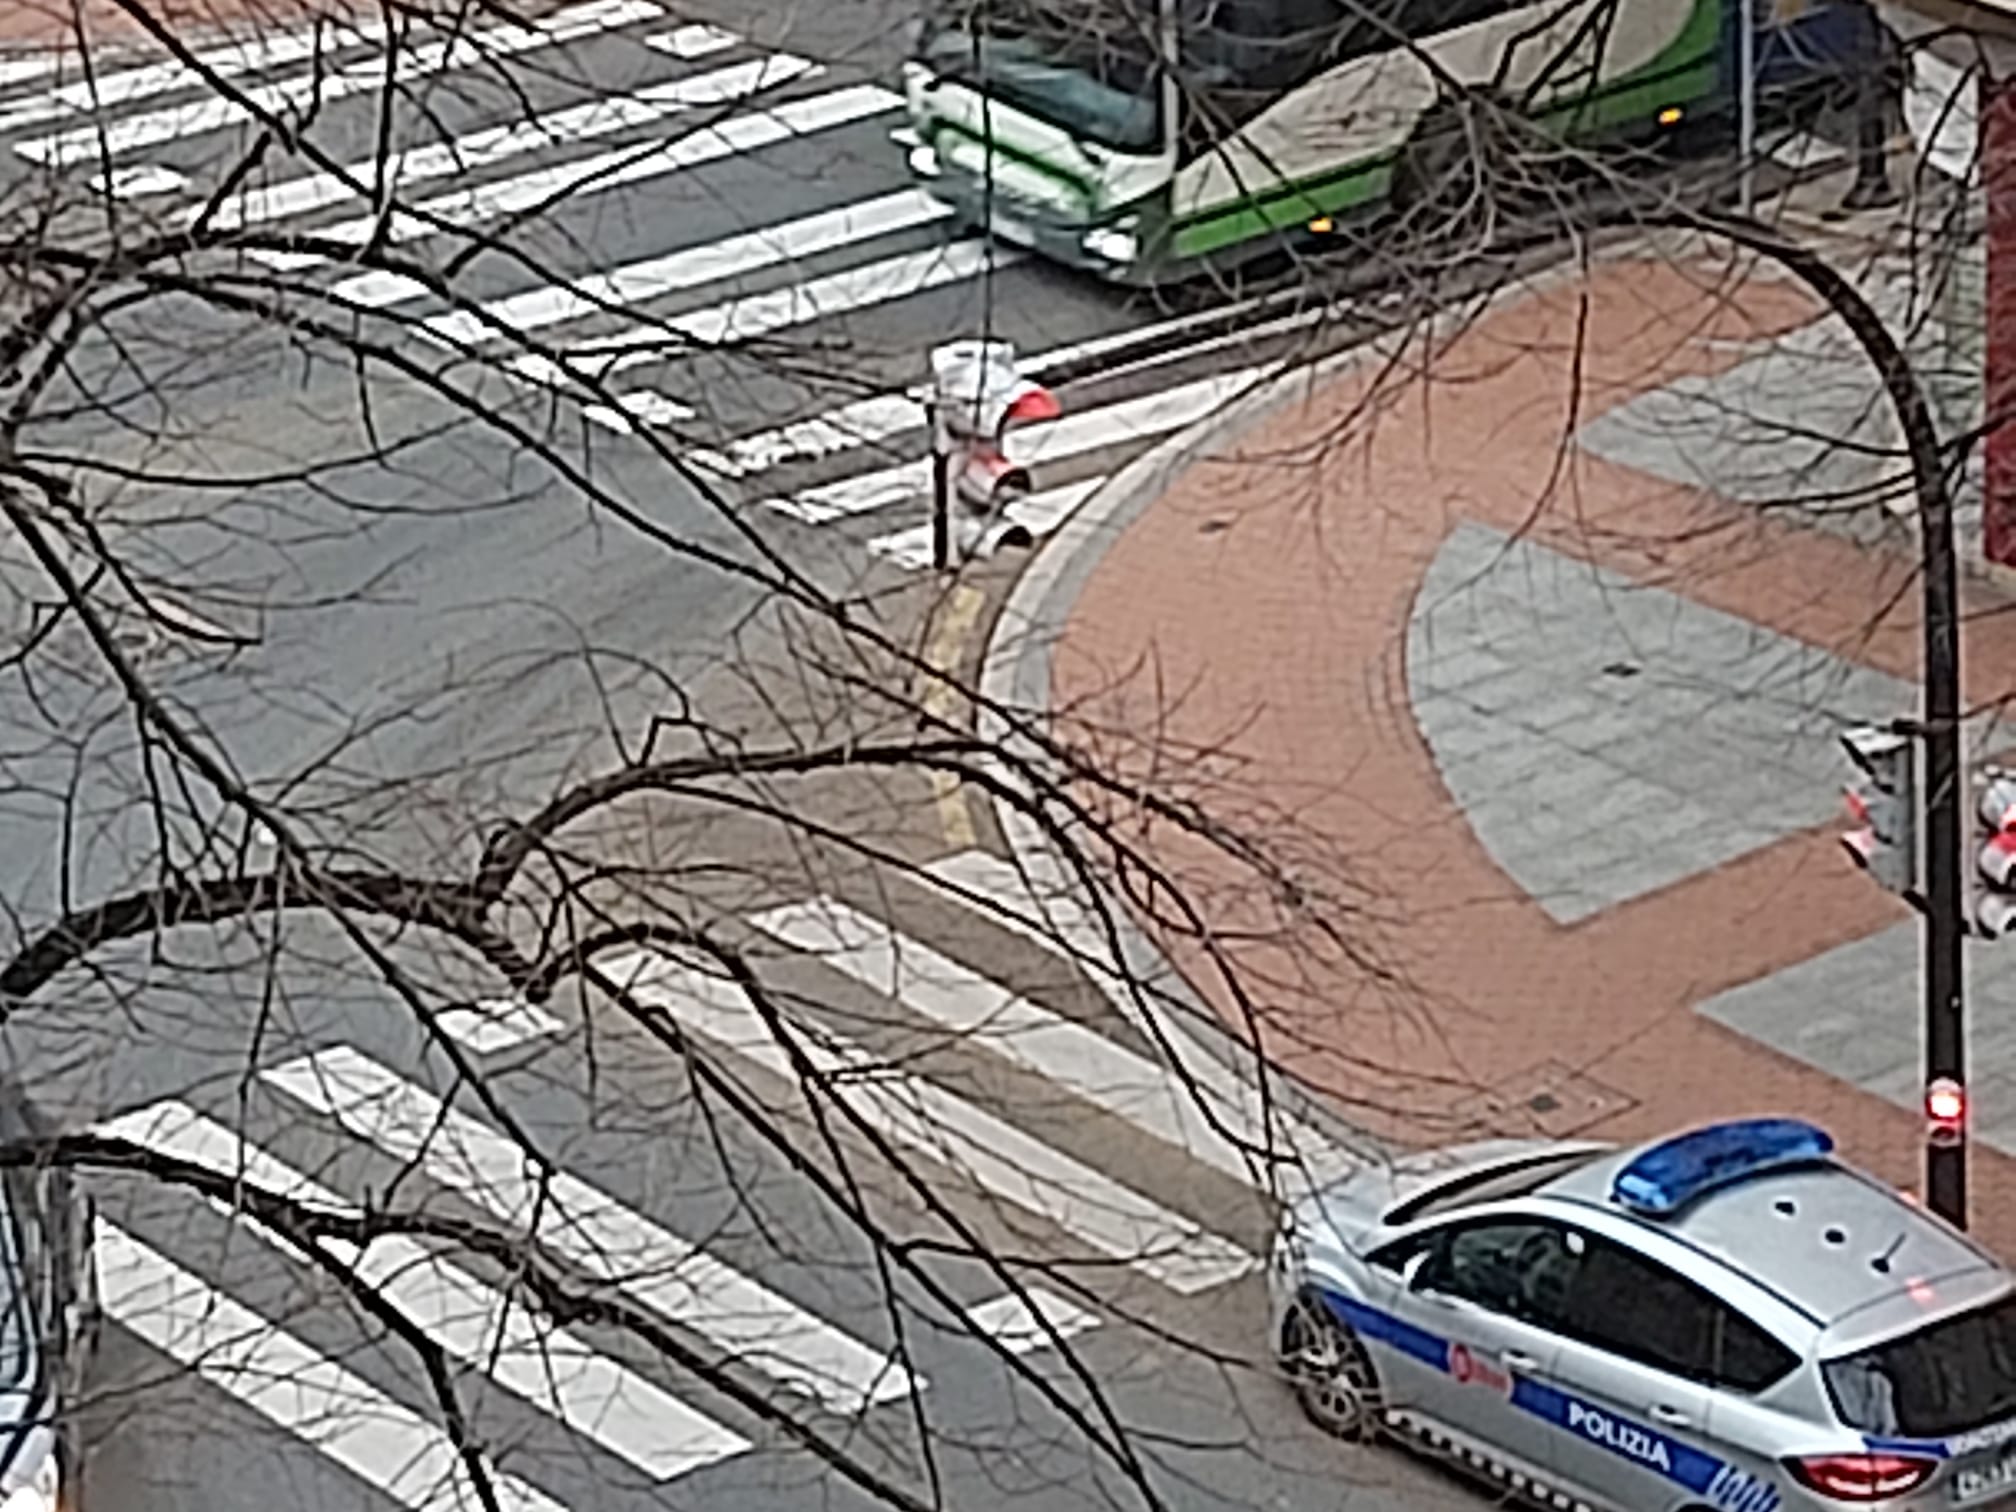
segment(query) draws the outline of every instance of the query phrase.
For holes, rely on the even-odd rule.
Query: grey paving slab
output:
[[[1922,1094],[1920,941],[1923,928],[1915,918],[1703,1001],[1696,1010],[1727,1028],[1902,1107],[1915,1109]],[[1969,942],[1966,959],[1971,1093],[1977,1139],[2016,1153],[2016,943]]]
[[[1843,767],[1835,736],[1849,725],[1914,709],[1916,688],[1759,626],[1484,526],[1465,522],[1444,543],[1417,597],[1409,630],[1407,672],[1415,716],[1452,795],[1499,866],[1566,924],[1714,867],[1839,812]]]
[[[1744,502],[1769,505],[1799,500],[1814,508],[1840,508],[1848,499],[1861,499],[1902,466],[1896,428],[1870,364],[1836,322],[1822,320],[1759,348],[1754,355],[1716,376],[1680,380],[1608,410],[1583,426],[1576,440],[1585,449],[1615,462]]]
[[[1673,482],[1760,506],[1796,508],[1801,518],[1864,540],[1908,530],[1913,503],[1898,428],[1866,356],[1836,319],[1826,318],[1758,346],[1746,358],[1718,375],[1680,380],[1599,414],[1577,431],[1577,445],[1593,454]],[[1887,324],[1907,345],[1948,435],[1963,434],[1979,424],[1982,398],[1977,366],[1947,347],[1948,322],[1926,307],[1925,280],[1900,260],[1897,268],[1863,267],[1857,280]],[[1964,562],[1978,561],[1981,481],[1978,452],[1956,481],[1956,521]]]

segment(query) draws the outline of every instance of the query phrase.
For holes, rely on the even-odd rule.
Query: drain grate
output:
[[[1536,1134],[1563,1139],[1636,1106],[1636,1100],[1590,1076],[1551,1059],[1529,1068],[1460,1103],[1454,1111],[1462,1122],[1493,1134],[1516,1136]]]

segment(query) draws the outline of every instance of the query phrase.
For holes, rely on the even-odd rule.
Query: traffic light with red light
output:
[[[1053,392],[1021,374],[1014,346],[1002,340],[980,339],[952,342],[931,352],[933,444],[945,467],[948,500],[961,506],[952,532],[962,556],[987,556],[1006,544],[1028,544],[1028,533],[1006,516],[1011,505],[1031,493],[1030,471],[1005,455],[1006,433],[1019,424],[1056,418],[1062,410]]]
[[[1985,775],[1976,808],[1984,838],[1977,853],[1976,872],[1979,886],[1974,909],[1974,933],[1989,939],[1998,938],[2016,926],[2016,777],[1992,768]]]
[[[1847,804],[1857,827],[1840,837],[1845,850],[1883,889],[1901,896],[1915,893],[1918,884],[1916,763],[1914,743],[1909,736],[1870,725],[1849,730],[1840,737],[1843,747],[1862,775],[1860,781],[1846,790]]]
[[[1957,1146],[1966,1135],[1967,1101],[1964,1087],[1955,1079],[1943,1077],[1928,1082],[1925,1095],[1925,1110],[1928,1142],[1938,1146]]]

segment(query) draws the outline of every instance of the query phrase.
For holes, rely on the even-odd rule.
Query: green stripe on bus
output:
[[[1397,155],[1390,154],[1282,185],[1259,198],[1234,201],[1187,217],[1172,230],[1171,251],[1178,258],[1196,257],[1285,230],[1298,230],[1312,220],[1362,208],[1389,192]],[[1692,105],[1711,95],[1721,80],[1717,50],[1724,0],[1697,0],[1685,29],[1662,54],[1597,91],[1544,111],[1540,119],[1554,124],[1574,123],[1576,137],[1593,136],[1621,123],[1650,120],[1667,107]]]
[[[1258,201],[1243,201],[1187,219],[1175,228],[1171,244],[1174,255],[1180,258],[1200,256],[1282,230],[1298,230],[1317,217],[1347,213],[1383,197],[1390,186],[1394,161],[1391,157],[1357,162],[1333,173],[1286,185]]]
[[[952,121],[941,119],[935,123],[935,133],[951,133],[979,145],[982,149],[1026,167],[1066,186],[1079,198],[1089,205],[1096,197],[1097,187],[1083,177],[1037,155],[1031,151],[1002,140],[997,136],[991,139]]]

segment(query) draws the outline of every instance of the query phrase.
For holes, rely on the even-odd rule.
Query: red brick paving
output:
[[[1163,752],[1160,782],[1189,771],[1212,812],[1277,840],[1312,900],[1291,916],[1220,852],[1162,829],[1134,829],[1204,900],[1262,1016],[1271,1050],[1380,1128],[1429,1141],[1478,1116],[1486,1088],[1527,1095],[1571,1067],[1597,1085],[1560,1089],[1556,1129],[1584,1121],[1593,1136],[1635,1137],[1704,1117],[1791,1109],[1822,1120],[1862,1160],[1903,1185],[1918,1180],[1916,1117],[1699,1018],[1694,1002],[1890,924],[1904,913],[1844,863],[1829,831],[1806,833],[1572,926],[1558,925],[1499,872],[1459,817],[1408,711],[1403,659],[1409,605],[1440,541],[1460,518],[1525,531],[1550,546],[1915,680],[1917,599],[1908,550],[1872,551],[1583,454],[1563,444],[1572,424],[1685,374],[1708,375],[1742,360],[1731,339],[1761,340],[1811,321],[1818,307],[1797,287],[1711,265],[1610,263],[1587,279],[1498,307],[1435,357],[1432,380],[1406,376],[1416,363],[1344,376],[1191,469],[1114,544],[1079,598],[1055,663],[1053,697],[1082,737],[1135,764]],[[2006,614],[1974,618],[1964,648],[1970,702],[2003,693],[2016,658],[2016,621]],[[1975,1227],[2002,1249],[2016,1251],[2016,1162],[1990,1153],[1976,1164]],[[1201,949],[1176,943],[1176,958],[1225,1012],[1240,1011]],[[1898,1034],[1916,1046],[1917,994],[1898,1004]],[[1531,1129],[1536,1116],[1500,1109],[1494,1126]],[[1186,746],[1212,757],[1173,767],[1167,755]]]

